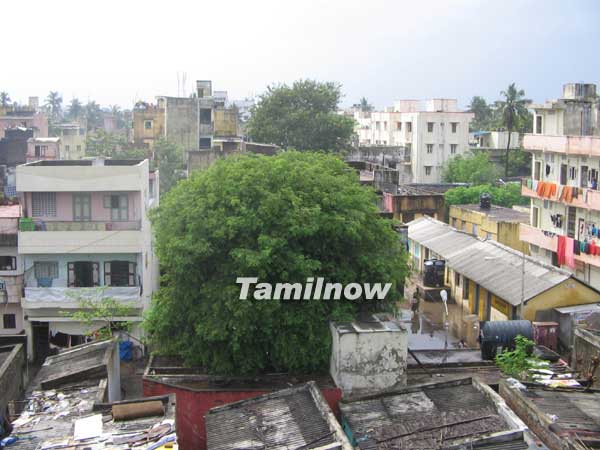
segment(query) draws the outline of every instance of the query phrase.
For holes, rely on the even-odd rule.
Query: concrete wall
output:
[[[526,303],[524,311],[524,319],[534,321],[537,311],[541,311],[547,309],[585,304],[596,303],[600,302],[600,294],[593,289],[574,279],[568,279],[556,286],[540,294]]]
[[[23,344],[15,344],[17,345],[4,346],[0,347],[0,422],[2,421],[2,417],[6,417],[7,406],[10,401],[18,400],[24,389],[28,381],[25,348]]]
[[[133,120],[134,144],[138,146],[145,146],[152,148],[156,140],[157,140],[165,135],[165,109],[153,105],[149,105],[144,108],[135,108],[133,111]],[[145,121],[151,121],[151,126],[149,129],[145,126]]]
[[[332,335],[332,348],[330,372],[338,387],[342,389],[345,395],[350,395],[371,393],[403,387],[406,383],[406,368],[408,341],[407,331],[403,329],[395,330],[385,329],[381,330],[347,331],[340,325],[332,323],[330,327]]]
[[[199,122],[198,99],[194,98],[186,98],[164,97],[166,113],[165,120],[165,133],[166,137],[169,141],[181,146],[186,150],[197,150],[199,147]]]
[[[34,133],[34,137],[48,137],[48,119],[44,113],[35,113],[31,115],[20,116],[16,115],[4,116],[0,116],[0,139],[4,137],[6,128],[18,127],[33,128],[35,129]]]

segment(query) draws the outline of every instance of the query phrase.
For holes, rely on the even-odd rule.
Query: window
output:
[[[3,317],[3,328],[6,329],[15,329],[16,327],[16,315],[14,314],[4,314]]]
[[[542,116],[540,115],[536,115],[535,128],[535,133],[538,134],[542,134]]]
[[[431,175],[432,170],[432,166],[425,166],[425,175]]]
[[[32,195],[32,217],[56,217],[56,193],[52,192],[49,193],[45,192],[33,192]]]
[[[457,122],[451,122],[451,129],[452,133],[456,133],[457,132],[458,124]]]
[[[209,137],[207,138],[200,138],[199,141],[199,148],[204,149],[210,149],[211,147],[211,138]]]
[[[458,145],[456,144],[450,144],[450,152],[451,154],[455,154],[457,153],[457,149]]]
[[[577,177],[577,168],[575,167],[569,167],[569,179],[571,180],[575,180]]]
[[[545,200],[544,199],[543,204],[544,209],[548,209],[549,207],[549,200]]]
[[[200,111],[200,123],[206,125],[210,125],[212,122],[212,113],[211,109],[207,108],[201,108]]]
[[[35,148],[35,156],[38,157],[42,157],[46,155],[47,147],[48,146],[42,145],[36,145]]]
[[[70,147],[69,145],[65,145],[65,151],[68,152],[70,151]]]
[[[409,133],[413,132],[412,131],[412,122],[407,122],[406,125],[406,131]]]
[[[397,122],[397,130],[400,131],[402,130],[402,122]]]
[[[34,275],[37,280],[44,278],[53,279],[58,278],[58,262],[48,261],[41,262],[34,262]]]
[[[0,256],[0,270],[16,270],[16,257],[14,256]]]
[[[426,144],[427,153],[429,154],[433,153],[433,148],[434,144]]]
[[[427,125],[427,131],[430,133],[432,133],[434,128],[434,123],[432,122],[428,122]]]
[[[383,123],[383,127],[384,131],[387,131],[387,121],[384,121]]]
[[[111,208],[111,221],[128,221],[128,198],[127,194],[112,194],[104,197],[104,208]]]
[[[78,193],[73,195],[73,221],[91,221],[91,195],[88,193]]]
[[[152,120],[145,120],[144,123],[144,128],[147,130],[151,130],[153,125],[153,124]]]
[[[72,262],[68,263],[68,287],[93,287],[99,285],[99,262],[80,261],[78,262]]]
[[[104,284],[107,286],[136,286],[136,271],[135,273],[136,263],[125,261],[111,261],[104,263]]]

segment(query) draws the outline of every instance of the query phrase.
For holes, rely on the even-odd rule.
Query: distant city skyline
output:
[[[16,3],[3,4],[3,34],[8,44],[12,35],[17,43],[3,46],[0,91],[7,91],[15,102],[26,103],[29,96],[39,96],[41,105],[50,90],[59,91],[66,106],[73,97],[131,109],[136,100],[153,101],[156,95],[178,95],[177,73],[186,72],[188,93],[192,91],[196,79],[211,79],[215,90],[227,90],[231,100],[260,94],[271,84],[304,78],[341,82],[344,95],[342,106],[350,106],[364,96],[379,110],[399,99],[457,98],[462,109],[475,94],[492,101],[498,99],[501,91],[514,81],[535,102],[559,97],[564,82],[600,82],[600,62],[595,56],[600,38],[600,3],[592,0],[558,1],[521,1],[485,2],[473,0],[405,2],[374,0],[367,3],[356,0],[285,2],[270,0],[250,2],[237,1],[188,4],[179,0],[168,2],[119,2],[108,0],[99,4],[33,1],[25,11]]]

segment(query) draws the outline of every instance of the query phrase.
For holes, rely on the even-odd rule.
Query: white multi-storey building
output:
[[[140,323],[143,311],[149,306],[152,294],[158,284],[158,269],[151,242],[152,236],[147,211],[158,204],[158,172],[149,171],[149,161],[123,161],[98,159],[71,161],[40,161],[18,166],[16,172],[16,184],[22,206],[22,214],[18,239],[18,251],[24,265],[24,296],[21,302],[24,315],[24,327],[28,335],[29,355],[43,358],[51,344],[62,347],[82,343],[84,335],[107,324],[100,321],[89,324],[83,323],[71,314],[81,309],[85,300],[99,301],[103,298],[111,298],[128,307],[128,315],[114,319],[133,323],[131,335],[141,337]]]
[[[600,290],[600,252],[596,253],[595,247],[600,244],[596,231],[600,224],[600,192],[598,186],[600,167],[600,102],[597,97],[595,84],[565,84],[562,98],[531,106],[534,111],[534,133],[525,135],[523,143],[524,149],[532,154],[532,178],[523,183],[522,194],[531,198],[531,218],[530,225],[521,224],[520,239],[530,244],[531,254],[569,270],[578,278]],[[560,244],[566,238],[578,241],[573,245],[578,246],[570,263],[565,264],[560,255],[561,251]]]
[[[397,146],[406,147],[410,152],[411,179],[403,181],[411,183],[441,183],[443,169],[448,160],[469,150],[469,123],[475,116],[471,113],[458,110],[456,99],[434,99],[423,102],[415,100],[403,100],[395,102],[394,106],[382,112],[373,112],[367,113],[360,111],[355,112],[359,145],[363,146],[368,145]]]

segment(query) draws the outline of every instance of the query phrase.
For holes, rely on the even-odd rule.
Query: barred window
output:
[[[34,262],[34,273],[36,279],[45,278],[52,278],[50,279],[58,278],[58,262],[54,262],[50,261],[51,262]]]
[[[56,217],[56,193],[52,192],[33,192],[32,195],[32,217]]]

